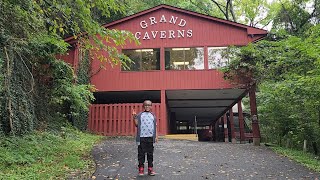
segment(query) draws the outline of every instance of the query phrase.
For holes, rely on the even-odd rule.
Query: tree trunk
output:
[[[303,149],[304,152],[308,151],[307,150],[307,140],[304,140]]]
[[[290,139],[288,138],[287,137],[286,148],[290,148]]]
[[[230,0],[229,5],[229,10],[233,19],[234,22],[237,22],[236,17],[234,13],[234,10],[232,0]]]
[[[312,145],[314,152],[315,155],[318,155],[318,150],[317,143],[316,142],[312,142]]]
[[[4,51],[6,56],[6,61],[7,61],[6,65],[6,69],[5,82],[4,87],[6,90],[7,109],[8,110],[9,128],[9,133],[13,133],[14,135],[13,128],[13,121],[12,119],[13,115],[10,96],[10,86],[11,68],[10,59],[8,54],[7,49],[8,48],[4,47]]]
[[[318,118],[318,124],[320,127],[320,107],[319,105]]]

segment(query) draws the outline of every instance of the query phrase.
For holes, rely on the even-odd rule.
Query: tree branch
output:
[[[267,23],[268,24],[266,24],[261,28],[263,28],[269,25],[273,20],[274,19],[270,19]],[[265,19],[267,19],[267,17],[266,17],[262,19],[261,18],[260,22],[264,20]],[[256,26],[259,22],[256,22],[254,25],[255,28]]]
[[[223,13],[226,19],[229,20],[228,18],[228,14],[229,13],[225,12],[224,11],[222,8],[223,5],[220,4],[214,0],[211,0],[214,4],[218,6],[219,10]]]
[[[11,106],[11,100],[9,94],[10,96],[10,85],[9,80],[10,82],[9,78],[11,74],[10,67],[10,59],[8,54],[7,51],[6,47],[4,47],[4,49],[7,61],[6,74],[5,86],[7,90],[7,94],[8,108],[9,116],[9,120],[10,134],[11,132],[14,136],[13,127],[13,119],[12,121],[13,114]]]
[[[233,5],[232,0],[227,0],[231,3],[229,3],[230,9],[229,8],[230,11],[234,22],[237,22],[236,17],[234,13]]]
[[[281,4],[283,9],[284,10],[286,15],[287,15],[287,17],[289,20],[289,22],[291,26],[293,31],[295,31],[295,30],[292,19],[291,18],[283,3],[280,1]]]
[[[229,20],[229,6],[230,0],[227,0],[226,6],[225,10],[226,9],[225,11],[227,15],[227,19]]]
[[[207,9],[202,8],[202,7],[197,5],[196,3],[191,0],[190,1],[190,3],[204,11],[207,15],[210,15]]]
[[[314,3],[315,3],[314,6],[313,12],[300,24],[299,28],[302,28],[308,21],[310,19],[315,16],[313,15],[316,13],[317,7],[316,9],[318,0],[315,0]]]
[[[103,69],[106,69],[102,66],[100,66],[96,71],[91,73],[89,77],[91,78],[97,74]]]
[[[28,93],[28,94],[32,92],[33,90],[34,85],[35,83],[34,78],[31,72],[25,62],[21,56],[18,52],[16,52],[19,56],[21,60],[25,66],[31,77],[31,82],[32,80],[31,85],[31,89]]]

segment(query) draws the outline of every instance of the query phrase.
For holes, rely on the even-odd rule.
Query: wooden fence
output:
[[[134,108],[137,113],[143,111],[143,107],[142,103],[132,103],[130,104],[94,104],[90,106],[88,128],[91,131],[95,133],[107,136],[132,136],[136,134],[136,128],[132,116],[132,108]],[[157,127],[160,131],[163,129],[160,117],[160,103],[152,103],[152,111],[155,115],[157,119]],[[158,131],[161,135],[163,133]]]

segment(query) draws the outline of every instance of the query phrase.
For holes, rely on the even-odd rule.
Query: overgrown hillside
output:
[[[81,132],[69,126],[60,128],[60,131],[42,132],[38,131],[24,136],[25,137],[2,137],[0,141],[0,151],[2,152],[0,155],[0,179],[20,180],[21,179],[65,179],[69,178],[78,179],[86,179],[90,178],[95,169],[94,163],[90,154],[92,148],[95,143],[99,142],[103,138],[100,136],[96,136]]]

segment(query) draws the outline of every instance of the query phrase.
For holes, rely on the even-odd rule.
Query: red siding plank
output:
[[[120,127],[121,135],[126,135],[124,134],[125,132],[125,124],[124,113],[125,111],[124,106],[125,105],[121,104],[120,119],[121,123],[119,124],[121,124]]]
[[[129,114],[130,112],[128,110],[128,105],[126,104],[124,104],[124,110],[125,108],[124,114],[125,120],[124,124],[125,126],[124,131],[124,135],[128,136],[129,134],[129,130],[128,132],[129,129],[128,128],[129,122],[128,124],[129,120]]]
[[[90,105],[89,110],[89,114],[88,123],[88,127],[87,127],[90,132],[91,130],[91,126],[93,117],[92,119],[92,105]]]
[[[108,126],[108,112],[107,114],[108,110],[108,105],[107,104],[103,107],[105,107],[104,111],[104,115],[105,119],[103,126],[104,126],[104,131],[103,133],[106,137],[108,130],[107,131]]]
[[[99,119],[99,106],[96,106],[96,107],[95,111],[96,109],[95,114],[96,118],[95,123],[94,132],[97,132],[98,131]]]
[[[103,113],[102,115],[103,109],[103,104],[102,104],[100,105],[99,106],[99,114],[98,112],[99,119],[99,123],[97,127],[98,127],[97,132],[97,134],[101,134],[103,129],[103,125],[102,127],[103,121]]]
[[[114,126],[115,134],[118,135],[119,133],[119,115],[118,117],[119,113],[119,106],[117,105],[115,105],[115,111],[114,109],[115,119],[114,117],[115,123],[115,128]]]
[[[113,107],[111,104],[108,112],[109,114],[109,128],[108,126],[109,131],[109,135],[112,135],[113,133]]]

